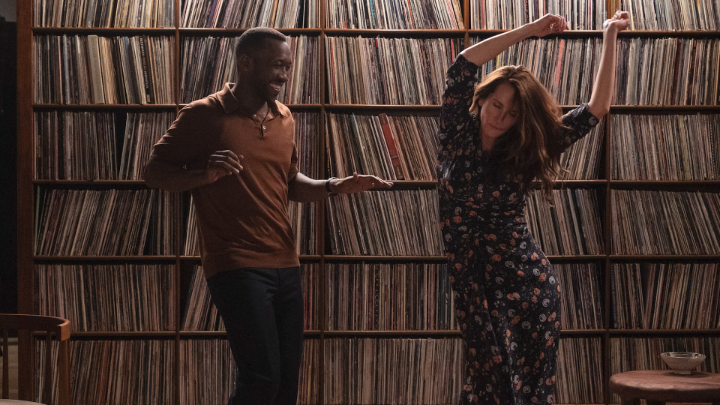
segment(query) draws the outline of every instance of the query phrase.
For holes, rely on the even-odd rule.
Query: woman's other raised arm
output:
[[[491,37],[464,50],[461,54],[469,61],[478,66],[480,66],[491,60],[511,46],[529,37],[535,36],[542,37],[551,34],[561,33],[569,28],[564,18],[557,15],[548,14],[533,22],[507,32]]]
[[[622,11],[617,11],[613,17],[605,21],[603,25],[603,46],[599,68],[588,105],[588,109],[596,118],[600,119],[609,112],[612,96],[615,89],[615,75],[617,59],[616,52],[617,33],[627,28],[630,22],[629,13]]]

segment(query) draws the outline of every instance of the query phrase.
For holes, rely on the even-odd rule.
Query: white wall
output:
[[[4,17],[6,21],[11,22],[16,22],[17,18],[16,17],[16,0],[0,0],[0,16]],[[30,0],[19,0],[22,1],[32,1]]]

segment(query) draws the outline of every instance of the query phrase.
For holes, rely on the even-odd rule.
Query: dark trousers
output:
[[[226,328],[228,341],[237,367],[237,376],[234,390],[227,405],[295,405],[297,400],[299,372],[303,348],[303,304],[300,267],[278,269],[256,268],[245,268],[221,272],[207,279],[213,303],[217,306]]]

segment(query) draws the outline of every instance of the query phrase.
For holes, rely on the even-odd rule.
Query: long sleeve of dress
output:
[[[599,120],[589,111],[588,104],[584,103],[562,116],[562,122],[565,127],[558,136],[556,146],[561,153],[592,130],[592,128],[598,124]]]
[[[465,127],[473,121],[469,110],[477,81],[477,74],[478,66],[470,62],[460,54],[448,70],[446,74],[446,88],[442,97],[442,104],[440,116],[439,140],[443,149],[447,149],[450,145],[462,140],[457,138],[474,134]]]

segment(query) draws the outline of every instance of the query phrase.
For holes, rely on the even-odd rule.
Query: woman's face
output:
[[[519,113],[514,101],[515,95],[515,91],[513,87],[506,83],[499,85],[495,91],[484,101],[481,107],[480,114],[482,137],[495,139],[506,132],[515,125],[519,117]]]

